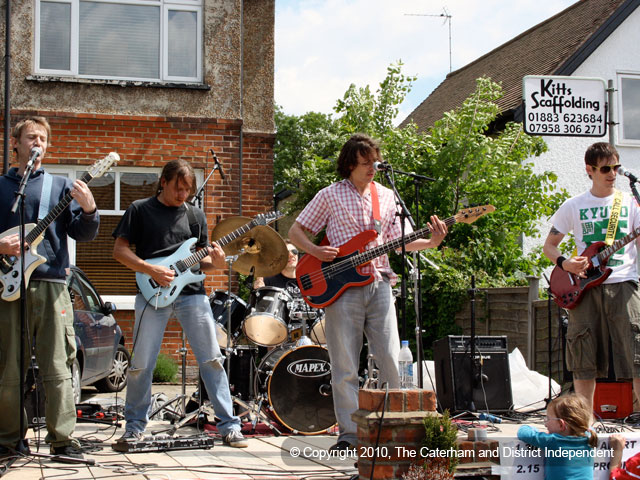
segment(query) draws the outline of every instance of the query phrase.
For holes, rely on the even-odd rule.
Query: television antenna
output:
[[[452,53],[451,30],[451,23],[452,15],[448,12],[446,8],[443,8],[443,13],[439,14],[405,14],[405,16],[415,16],[436,17],[440,17],[444,18],[444,23],[448,23],[448,32],[449,38],[448,36],[449,46],[449,59],[450,73],[452,70]]]

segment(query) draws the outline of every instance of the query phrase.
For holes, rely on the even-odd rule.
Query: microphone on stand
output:
[[[42,156],[43,152],[41,148],[36,146],[31,149],[30,156],[29,160],[27,164],[27,168],[30,169],[33,167],[33,164],[38,157]]]
[[[214,161],[215,165],[214,169],[218,169],[220,173],[221,178],[225,181],[225,174],[221,163],[218,159],[213,149],[210,149],[210,153],[212,154]]]
[[[392,169],[391,165],[389,164],[390,163],[377,161],[373,163],[373,167],[375,171],[391,171]]]
[[[618,168],[617,173],[621,174],[629,178],[630,182],[636,183],[639,179],[636,176],[626,169],[625,169],[622,165]]]

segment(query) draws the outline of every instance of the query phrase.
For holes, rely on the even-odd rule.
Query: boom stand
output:
[[[401,305],[402,329],[401,334],[403,338],[406,334],[406,264],[410,262],[406,254],[405,239],[405,219],[409,221],[411,226],[415,231],[416,225],[407,207],[396,188],[395,184],[388,171],[384,170],[384,175],[392,189],[396,198],[396,204],[401,207],[401,211],[398,215],[401,220],[401,236],[402,240],[401,253],[403,269],[403,274],[401,278]],[[417,374],[419,387],[422,388],[423,384],[423,360],[424,354],[422,340],[422,305],[419,290],[420,280],[418,256],[414,256],[415,265],[413,265],[414,271],[418,271],[414,286],[414,293],[416,297],[415,307],[416,311],[416,327],[415,327],[417,358]],[[415,189],[417,211],[419,212],[419,205],[418,186],[420,181],[435,181],[435,179],[410,172],[406,172],[399,170],[395,170],[389,165],[391,172],[411,177],[414,181]]]

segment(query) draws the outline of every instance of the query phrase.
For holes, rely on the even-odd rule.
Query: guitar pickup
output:
[[[311,288],[312,287],[312,283],[310,278],[308,274],[305,274],[300,277],[300,279],[301,283],[304,290],[307,290]]]

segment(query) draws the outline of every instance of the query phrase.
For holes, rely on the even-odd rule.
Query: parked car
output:
[[[115,392],[120,391],[126,386],[128,369],[130,362],[130,354],[126,348],[123,333],[112,314],[116,309],[115,305],[110,302],[104,302],[95,288],[81,269],[72,265],[67,279],[67,284],[73,305],[74,311],[74,326],[77,348],[77,355],[72,368],[72,379],[75,403],[80,403],[81,387],[93,385],[101,392]]]

